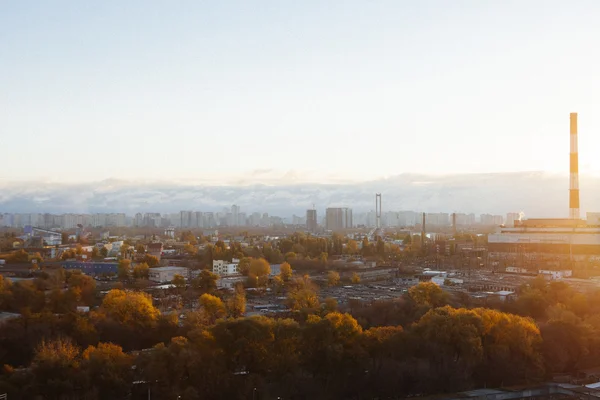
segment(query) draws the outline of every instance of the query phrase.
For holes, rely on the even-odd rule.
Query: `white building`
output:
[[[559,271],[551,270],[539,270],[538,273],[553,280],[566,278],[572,276],[572,270],[557,270]]]
[[[174,279],[175,275],[181,275],[187,277],[189,272],[188,268],[170,266],[166,267],[149,268],[149,280],[160,283],[170,282]]]
[[[237,274],[238,272],[239,259],[233,259],[231,263],[227,261],[223,260],[213,260],[213,270],[212,272],[218,275],[230,275]]]

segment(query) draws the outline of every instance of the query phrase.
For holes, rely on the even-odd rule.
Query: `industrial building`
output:
[[[587,213],[587,221],[580,219],[579,199],[577,117],[577,113],[570,113],[570,173],[569,196],[569,219],[529,219],[525,220],[515,219],[512,226],[501,227],[498,232],[488,236],[488,245],[489,257],[492,265],[503,268],[512,264],[530,270],[537,270],[541,267],[558,268],[569,266],[585,266],[600,260],[600,213]]]
[[[171,282],[174,279],[175,275],[180,275],[186,277],[188,276],[189,272],[188,268],[183,267],[167,266],[169,267],[164,267],[150,268],[149,273],[149,280],[159,283]]]

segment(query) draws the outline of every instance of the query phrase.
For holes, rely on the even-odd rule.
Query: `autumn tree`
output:
[[[351,277],[351,282],[354,284],[359,284],[361,280],[360,276],[355,272],[354,272]]]
[[[151,268],[153,268],[159,266],[160,261],[159,261],[158,257],[154,256],[150,254],[145,254],[145,255],[142,261],[146,263]]]
[[[346,245],[346,252],[349,254],[357,254],[359,249],[358,250],[358,245],[356,241],[350,239]]]
[[[225,316],[226,314],[226,309],[221,299],[211,294],[206,293],[201,295],[199,299],[200,306],[202,307],[203,311],[211,324],[215,322],[216,320]]]
[[[242,284],[236,284],[235,289],[233,296],[228,299],[227,304],[228,314],[234,318],[238,318],[244,315],[246,308],[246,295]]]
[[[249,269],[249,273],[258,277],[268,276],[271,272],[270,265],[263,257],[258,259],[253,259],[250,263]]]
[[[327,282],[328,286],[333,287],[331,286],[336,286],[339,284],[340,280],[340,276],[338,272],[334,271],[329,271],[327,275]]]
[[[81,302],[87,305],[92,305],[94,301],[95,297],[95,293],[96,283],[93,278],[78,271],[72,271],[67,279],[67,283],[69,287],[69,291],[73,294],[77,302]]]
[[[127,259],[123,259],[119,260],[117,269],[118,273],[117,272],[118,278],[122,281],[124,281],[129,279],[131,274],[131,260]]]
[[[118,323],[123,325],[145,327],[150,326],[155,323],[160,315],[160,311],[153,306],[151,296],[142,292],[125,291],[118,289],[112,289],[104,298],[101,307],[101,311]]]
[[[80,350],[70,339],[64,338],[59,338],[52,340],[42,340],[36,350],[31,370],[33,378],[34,391],[39,394],[45,397],[58,399],[64,396],[74,395],[81,384],[80,363]]]
[[[293,271],[289,263],[285,262],[281,264],[280,269],[280,274],[281,278],[284,282],[288,282],[291,279]]]
[[[175,274],[171,283],[178,289],[180,290],[185,288],[186,286],[186,282],[185,277],[179,274]]]
[[[308,275],[304,275],[304,277],[296,279],[288,293],[287,303],[292,310],[313,309],[319,307],[319,302],[316,285],[311,281]]]
[[[250,266],[252,262],[253,259],[250,257],[245,257],[241,259],[240,260],[238,264],[238,271],[243,275],[247,276],[250,272]]]
[[[217,289],[217,283],[219,276],[208,270],[202,270],[196,278],[192,281],[192,285],[196,290],[200,290],[201,292],[210,293]]]
[[[97,347],[93,346],[89,346],[83,353],[82,367],[85,372],[94,392],[102,399],[118,399],[127,397],[130,391],[131,383],[133,379],[132,369],[133,359],[131,355],[124,353],[120,346],[110,343],[99,343]]]
[[[149,268],[148,264],[144,263],[137,263],[133,268],[133,277],[136,279],[148,279],[149,277]]]
[[[448,304],[449,297],[447,293],[442,290],[438,285],[432,282],[423,282],[408,289],[408,296],[418,305],[433,307],[439,307]]]

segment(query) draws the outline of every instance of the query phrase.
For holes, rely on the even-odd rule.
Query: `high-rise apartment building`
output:
[[[308,231],[311,232],[316,232],[317,228],[317,211],[314,209],[310,209],[306,211],[306,226]]]
[[[351,228],[353,226],[352,215],[352,209],[348,208],[327,208],[326,211],[325,225],[327,230],[338,230]]]

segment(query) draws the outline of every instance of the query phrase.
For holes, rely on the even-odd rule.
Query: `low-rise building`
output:
[[[147,245],[147,254],[149,254],[156,257],[160,260],[163,252],[163,243],[159,242],[155,242]]]
[[[567,278],[572,276],[572,270],[539,270],[538,273],[552,280]]]
[[[160,283],[170,282],[174,279],[175,275],[181,275],[187,277],[189,273],[188,268],[182,267],[168,266],[166,267],[158,267],[149,269],[149,280]]]
[[[213,260],[213,270],[212,272],[218,275],[233,275],[238,273],[239,259],[233,259],[231,263],[225,260]]]

